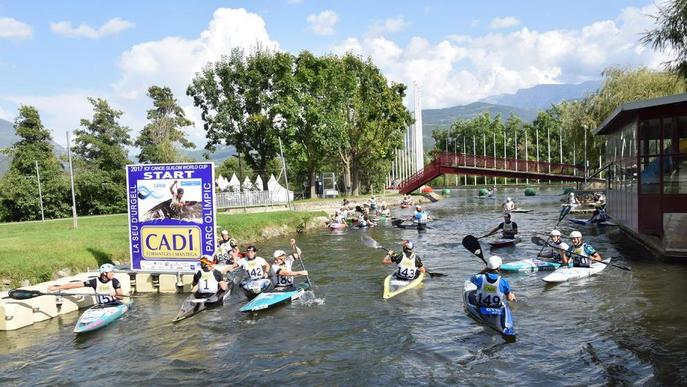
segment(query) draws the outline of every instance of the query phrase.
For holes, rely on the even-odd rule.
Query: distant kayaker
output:
[[[498,270],[502,263],[502,259],[498,256],[492,256],[487,259],[487,267],[469,279],[477,288],[475,295],[475,303],[480,306],[487,307],[498,308],[502,306],[504,299],[511,301],[516,301],[515,295],[511,290],[509,283],[506,279],[501,277]]]
[[[604,207],[602,207],[594,210],[592,216],[589,220],[590,223],[594,223],[607,221],[608,220],[608,216],[606,212]]]
[[[420,205],[415,206],[415,211],[413,215],[413,222],[419,224],[426,224],[431,218],[426,211],[424,211]]]
[[[510,197],[507,197],[506,201],[503,205],[503,212],[515,210],[516,206],[515,204]]]
[[[518,227],[515,222],[511,221],[511,217],[510,213],[504,213],[504,222],[501,223],[496,227],[488,233],[479,238],[487,237],[494,234],[500,230],[502,230],[502,239],[515,239],[518,233]]]
[[[561,238],[561,234],[559,230],[554,229],[549,234],[551,240],[550,245],[552,245],[552,250],[548,254],[539,256],[547,258],[557,262],[562,262],[562,257],[561,250],[567,250],[569,246],[567,243],[563,242]]]
[[[231,250],[230,241],[231,239],[228,231],[223,229],[217,243],[215,255],[219,263],[229,263],[230,259],[230,255],[229,253]]]
[[[220,289],[226,292],[228,289],[228,285],[222,273],[214,268],[214,264],[218,262],[208,255],[205,255],[200,259],[201,269],[194,274],[192,285],[193,285],[192,292],[197,298],[208,298],[218,293]]]
[[[272,283],[275,291],[288,291],[294,289],[294,276],[307,276],[308,274],[307,270],[299,271],[293,271],[292,266],[294,259],[300,257],[300,249],[295,246],[295,240],[292,240],[292,254],[288,256],[284,250],[277,250],[273,252],[274,261],[271,267],[271,273]]]
[[[385,217],[389,218],[391,217],[391,213],[389,208],[387,207],[387,203],[382,201],[381,208],[378,212],[379,215]]]
[[[570,192],[569,195],[568,202],[567,204],[573,207],[576,207],[580,205],[581,204],[580,202],[573,192]]]
[[[114,278],[114,265],[107,263],[100,266],[98,277],[89,279],[83,282],[78,282],[61,285],[55,285],[48,287],[48,291],[52,291],[72,289],[87,287],[94,288],[96,295],[96,302],[99,304],[107,304],[116,302],[124,297],[120,282],[117,278]]]
[[[487,193],[487,197],[493,197],[494,195],[494,188],[490,188],[492,187],[488,188]]]
[[[582,242],[582,234],[578,231],[574,231],[569,235],[573,244],[565,250],[561,250],[562,254],[562,262],[564,265],[581,267],[590,267],[593,261],[603,261],[601,256],[590,244]]]
[[[376,210],[377,206],[377,202],[375,196],[373,196],[369,199],[368,203],[370,210]]]
[[[402,252],[395,252],[390,250],[383,259],[382,264],[390,264],[394,263],[397,264],[397,270],[394,274],[394,277],[400,280],[406,281],[415,279],[419,276],[420,272],[425,273],[426,271],[420,258],[414,252],[414,243],[409,240],[404,240],[402,243]]]
[[[270,281],[267,278],[269,272],[270,266],[264,258],[256,256],[257,250],[255,246],[252,245],[247,247],[246,252],[246,257],[240,259],[228,268],[233,271],[239,268],[243,269],[246,277],[240,283],[241,288],[248,294],[257,294],[256,289],[264,289],[269,286]]]

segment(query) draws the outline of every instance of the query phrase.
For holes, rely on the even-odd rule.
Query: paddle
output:
[[[560,223],[571,210],[572,207],[568,206],[564,206],[566,207],[562,207],[558,220],[555,226],[554,227],[555,230],[557,227]],[[541,249],[537,255],[538,259],[540,257],[543,250],[546,245],[542,245]],[[550,238],[550,235],[546,239],[547,243]]]
[[[291,239],[290,241],[292,249],[292,254],[295,253],[298,255],[298,258],[304,271],[307,271],[304,265],[301,255],[303,253],[298,253],[300,249],[296,246],[296,242],[295,239]],[[313,294],[314,296],[314,288],[312,283],[309,277],[309,275],[306,275],[306,280],[310,288],[310,290]]]
[[[388,252],[391,251],[380,244],[375,240],[366,234],[361,234],[361,241],[366,245],[370,247],[383,250]],[[425,268],[425,273],[428,274],[431,278],[448,276],[446,274],[442,273],[435,272],[431,272]]]
[[[71,296],[95,296],[95,293],[63,293],[65,292],[49,293],[41,292],[37,290],[13,289],[8,292],[8,298],[19,300],[29,299],[41,296],[54,296],[58,297]],[[137,296],[131,296],[123,295],[123,297],[139,297]]]
[[[480,258],[486,265],[487,263],[483,255],[482,251],[481,246],[477,238],[472,235],[466,235],[462,241],[462,245],[469,251],[473,254]]]
[[[532,242],[536,244],[542,246],[540,245],[548,246],[554,248],[558,248],[557,246],[550,244],[545,240],[537,236],[533,236],[532,238]],[[620,265],[612,263],[608,263],[594,260],[594,262],[597,262],[616,267],[617,268],[628,271],[631,271],[631,269],[625,266]],[[580,254],[572,253],[565,253],[568,254],[586,258],[590,258],[584,256]],[[618,256],[612,256],[614,257],[609,257],[612,258],[618,258]]]

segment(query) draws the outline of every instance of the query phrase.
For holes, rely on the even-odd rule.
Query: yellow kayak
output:
[[[397,295],[405,291],[416,287],[420,285],[424,278],[424,273],[420,272],[418,277],[410,281],[399,280],[394,278],[393,274],[386,277],[384,281],[384,289],[383,298],[387,299]]]

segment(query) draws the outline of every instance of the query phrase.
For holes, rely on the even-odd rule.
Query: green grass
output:
[[[26,279],[33,283],[51,280],[54,272],[66,268],[71,269],[73,273],[89,268],[95,268],[106,262],[129,263],[128,221],[126,213],[109,216],[85,217],[79,218],[78,229],[72,230],[72,219],[66,219],[43,222],[32,222],[0,224],[0,281],[10,280],[12,286],[18,285],[21,280]],[[288,229],[294,231],[303,226],[313,217],[327,215],[322,212],[294,212],[285,211],[278,212],[247,214],[218,214],[217,227],[221,229],[226,228],[241,244],[261,240],[261,231],[267,227],[286,225]]]

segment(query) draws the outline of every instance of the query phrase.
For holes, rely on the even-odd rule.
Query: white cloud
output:
[[[311,14],[307,16],[307,21],[309,25],[309,29],[314,33],[318,35],[331,35],[335,33],[334,28],[338,20],[336,13],[330,10],[326,10],[318,14]]]
[[[116,17],[109,20],[97,29],[83,23],[77,27],[72,27],[71,21],[63,21],[55,23],[50,23],[50,27],[53,32],[59,35],[71,38],[81,38],[98,39],[110,35],[114,35],[131,28],[134,28],[135,24],[126,20]]]
[[[371,24],[368,31],[368,35],[375,36],[384,35],[398,32],[406,28],[408,24],[402,15],[394,18],[389,18],[383,21],[376,21]]]
[[[347,51],[371,57],[389,79],[410,85],[417,80],[423,87],[423,105],[427,108],[436,108],[468,103],[496,94],[507,93],[544,83],[575,83],[598,78],[604,69],[613,66],[619,66],[660,68],[660,64],[667,59],[667,54],[659,53],[641,45],[638,41],[642,32],[652,28],[654,20],[646,15],[655,14],[655,6],[650,5],[642,8],[625,8],[615,20],[601,20],[575,30],[559,30],[535,31],[524,27],[512,32],[494,32],[479,36],[451,35],[444,40],[432,42],[422,37],[413,37],[403,45],[386,38],[366,35],[359,37],[349,37],[333,47],[333,51],[340,54]]]
[[[0,18],[0,39],[18,39],[18,40],[31,38],[33,33],[32,31],[32,27],[29,25],[12,18]]]
[[[0,106],[0,119],[2,119],[11,122],[14,120],[14,117],[13,117],[6,111]]]
[[[305,1],[303,0],[287,0],[287,4],[291,4],[292,5],[297,4],[301,4]]]
[[[520,21],[517,18],[508,16],[510,17],[498,17],[494,18],[490,21],[489,28],[492,29],[502,29],[514,27],[520,25]]]

